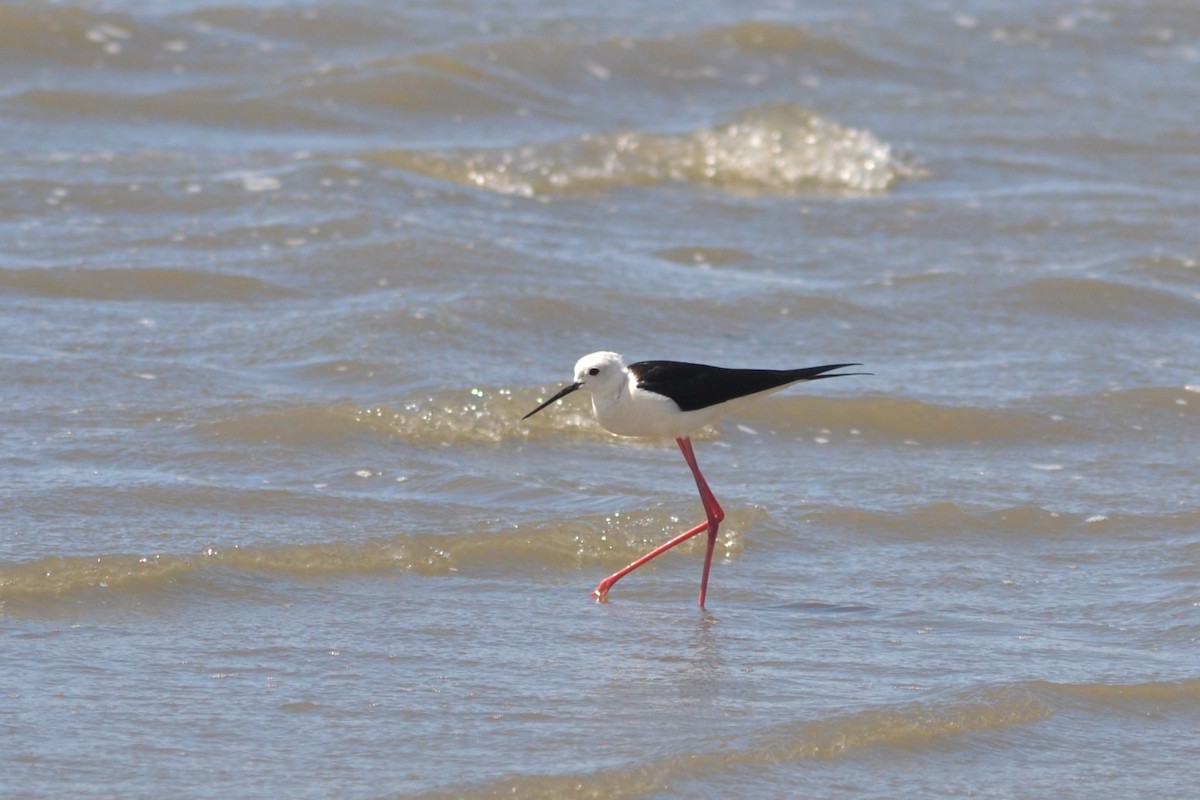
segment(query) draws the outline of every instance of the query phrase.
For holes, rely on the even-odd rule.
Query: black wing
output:
[[[789,370],[741,369],[671,361],[644,361],[632,364],[627,368],[636,377],[638,387],[670,398],[684,411],[693,411],[797,382],[859,373],[825,374],[837,369],[860,365],[856,364],[836,364]]]

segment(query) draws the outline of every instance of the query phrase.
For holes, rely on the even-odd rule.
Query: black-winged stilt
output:
[[[707,529],[708,539],[699,595],[699,607],[704,608],[708,578],[720,522],[725,515],[698,467],[689,434],[737,409],[744,401],[777,391],[797,382],[867,373],[830,373],[834,370],[861,365],[852,363],[783,370],[726,368],[673,361],[643,361],[626,366],[621,356],[612,352],[595,352],[580,359],[574,367],[574,381],[522,418],[527,419],[575,390],[586,389],[591,393],[594,414],[603,428],[622,437],[674,437],[694,476],[707,520],[672,539],[601,581],[593,593],[599,602],[605,600],[610,589],[620,578],[662,553]]]

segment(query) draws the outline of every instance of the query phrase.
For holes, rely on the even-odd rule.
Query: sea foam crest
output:
[[[446,155],[405,151],[384,156],[391,163],[426,175],[502,193],[530,197],[548,194],[610,190],[630,186],[654,186],[673,182],[715,186],[732,191],[757,194],[786,194],[807,191],[876,193],[888,190],[902,180],[922,177],[926,173],[919,163],[896,153],[892,147],[867,130],[851,128],[795,105],[779,105],[747,112],[734,121],[681,133],[639,132],[585,134],[577,138],[504,149],[490,149]]]

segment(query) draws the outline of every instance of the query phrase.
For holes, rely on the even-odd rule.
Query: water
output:
[[[0,359],[0,793],[7,797],[898,797],[1193,797],[1200,718],[1200,494],[1196,454],[1200,399],[1200,18],[1193,3],[1160,0],[1030,3],[659,4],[156,2],[0,2]],[[875,376],[825,381],[781,393],[695,437],[698,459],[727,512],[705,613],[695,607],[702,551],[691,543],[622,580],[604,605],[588,597],[598,580],[703,516],[690,474],[672,443],[618,441],[598,429],[578,395],[522,424],[520,417],[564,383],[577,357],[603,348],[626,355],[774,368],[862,360]]]

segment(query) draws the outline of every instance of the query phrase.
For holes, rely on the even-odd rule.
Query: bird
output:
[[[707,530],[708,539],[699,592],[699,607],[704,610],[711,563],[719,527],[726,515],[699,469],[691,440],[691,434],[742,407],[747,401],[760,398],[799,382],[872,373],[834,371],[863,365],[859,363],[832,364],[796,369],[745,369],[667,360],[642,361],[626,365],[621,354],[603,350],[581,357],[574,366],[574,380],[526,415],[522,422],[577,390],[589,391],[595,418],[604,429],[621,437],[674,438],[692,472],[706,516],[705,521],[668,541],[601,581],[593,593],[598,602],[606,602],[608,593],[621,578],[662,553]]]

